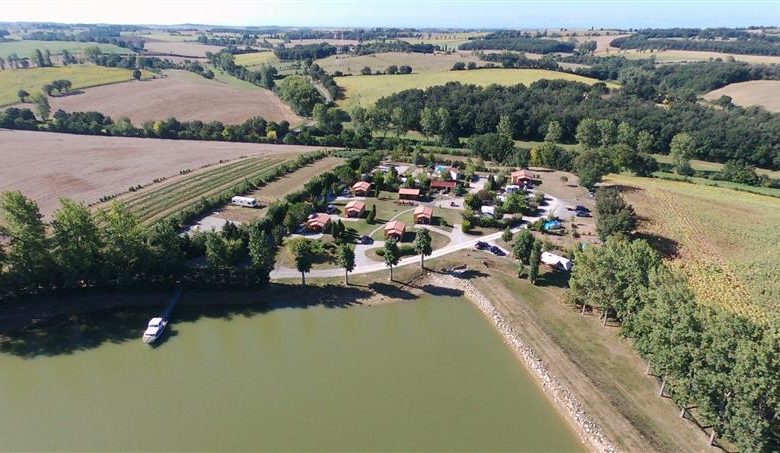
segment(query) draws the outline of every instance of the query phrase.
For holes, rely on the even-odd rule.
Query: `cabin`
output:
[[[542,252],[541,257],[541,262],[549,266],[554,269],[559,269],[567,272],[571,270],[573,266],[572,261],[564,257],[559,256],[549,252]]]
[[[495,217],[495,206],[481,206],[480,210],[480,214],[482,215],[491,217]]]
[[[430,224],[433,216],[433,211],[432,207],[419,205],[415,209],[413,213],[414,221],[415,224]]]
[[[430,190],[434,191],[435,190],[440,191],[446,193],[450,192],[455,189],[457,185],[457,181],[451,181],[433,180],[430,184]]]
[[[402,240],[406,231],[406,225],[402,222],[396,220],[386,223],[384,229],[384,234],[386,238],[391,238],[400,241]]]
[[[360,200],[352,200],[346,205],[345,210],[347,217],[358,218],[362,216],[365,210],[366,205],[364,201]]]
[[[371,187],[371,183],[364,181],[359,181],[352,186],[352,190],[353,196],[368,196],[370,192]]]
[[[331,215],[324,213],[317,213],[310,216],[306,223],[306,228],[310,231],[319,232],[323,232],[330,225],[331,219]]]
[[[530,171],[522,169],[522,170],[513,171],[511,174],[511,181],[512,185],[522,186],[526,185],[530,185],[533,181],[533,175]]]
[[[405,188],[401,188],[398,193],[399,197],[399,200],[418,200],[420,195],[420,189]]]

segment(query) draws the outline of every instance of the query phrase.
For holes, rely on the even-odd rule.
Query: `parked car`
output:
[[[493,245],[495,246],[490,247],[489,251],[495,255],[500,256],[505,256],[506,254],[500,247]]]
[[[584,206],[580,205],[576,205],[574,209],[575,211],[579,211],[590,212],[590,209],[589,209]]]
[[[591,217],[591,215],[589,211],[576,210],[574,214],[578,217]]]
[[[332,205],[328,205],[326,209],[326,213],[331,214],[336,214],[340,211],[339,210],[336,206]]]
[[[484,250],[490,248],[489,244],[485,242],[482,241],[478,241],[475,245],[475,249],[478,250]]]
[[[360,243],[363,244],[369,244],[373,243],[373,239],[369,236],[367,235],[363,235],[360,239]]]

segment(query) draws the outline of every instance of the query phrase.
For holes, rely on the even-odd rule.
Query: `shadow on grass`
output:
[[[643,239],[649,244],[665,258],[671,258],[677,255],[679,248],[679,243],[673,239],[658,235],[646,232],[636,233],[637,238]]]

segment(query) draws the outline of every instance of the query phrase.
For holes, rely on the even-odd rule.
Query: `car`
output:
[[[589,211],[587,211],[578,210],[574,212],[577,217],[591,217],[591,215]]]
[[[489,248],[490,247],[488,243],[482,241],[478,241],[475,245],[475,249],[480,250],[484,250]]]
[[[494,245],[490,247],[489,251],[495,255],[500,256],[504,256],[507,254],[499,247]]]
[[[332,205],[328,205],[326,209],[326,213],[331,214],[335,214],[339,212],[339,210],[336,206]]]
[[[364,244],[369,244],[373,243],[373,239],[369,236],[367,235],[363,235],[360,239],[360,243],[366,245]]]
[[[584,206],[580,205],[576,205],[574,208],[575,211],[579,211],[590,212],[590,209],[589,209]]]

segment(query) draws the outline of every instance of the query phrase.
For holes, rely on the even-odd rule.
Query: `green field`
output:
[[[272,51],[264,51],[262,52],[255,52],[235,55],[235,63],[244,66],[249,67],[249,68],[263,64],[269,64],[278,63],[279,60]]]
[[[82,53],[83,49],[90,47],[98,47],[104,52],[108,53],[129,54],[134,51],[111,44],[106,44],[90,42],[54,41],[17,40],[19,41],[0,42],[0,57],[7,59],[8,55],[15,53],[20,57],[32,57],[36,48],[44,52],[46,48],[53,54],[60,54],[64,49],[73,54]]]
[[[422,33],[422,37],[418,38],[401,38],[401,40],[414,44],[431,44],[444,47],[446,45],[448,49],[456,49],[461,44],[468,41],[470,38],[474,38],[484,36],[486,32],[462,32],[458,33]]]
[[[719,163],[699,160],[690,160],[691,167],[695,170],[701,171],[716,172],[722,170],[723,164]],[[756,173],[760,175],[765,175],[772,178],[780,179],[780,171],[768,170],[769,169],[756,168]],[[667,164],[672,164],[673,162],[672,158],[668,155],[658,154],[653,154],[653,156],[657,162]]]
[[[382,97],[405,90],[417,88],[422,89],[433,86],[446,84],[451,81],[484,86],[492,84],[507,85],[523,84],[527,85],[542,79],[561,79],[593,84],[600,81],[594,79],[555,71],[531,69],[486,69],[482,70],[458,71],[448,71],[422,74],[416,73],[405,75],[381,75],[336,77],[337,84],[345,89],[345,98],[338,103],[343,107],[350,107],[354,105],[370,106]]]
[[[132,193],[120,199],[145,223],[150,223],[196,204],[203,198],[215,195],[246,180],[270,174],[280,165],[288,161],[283,157],[271,157],[267,158],[248,158],[193,174],[166,184],[152,186],[148,189]]]
[[[0,71],[0,105],[6,105],[18,103],[17,91],[23,89],[32,94],[40,92],[43,85],[59,79],[65,79],[72,82],[72,90],[100,85],[127,81],[132,79],[132,71],[126,69],[105,67],[93,65],[71,65],[63,66]]]

